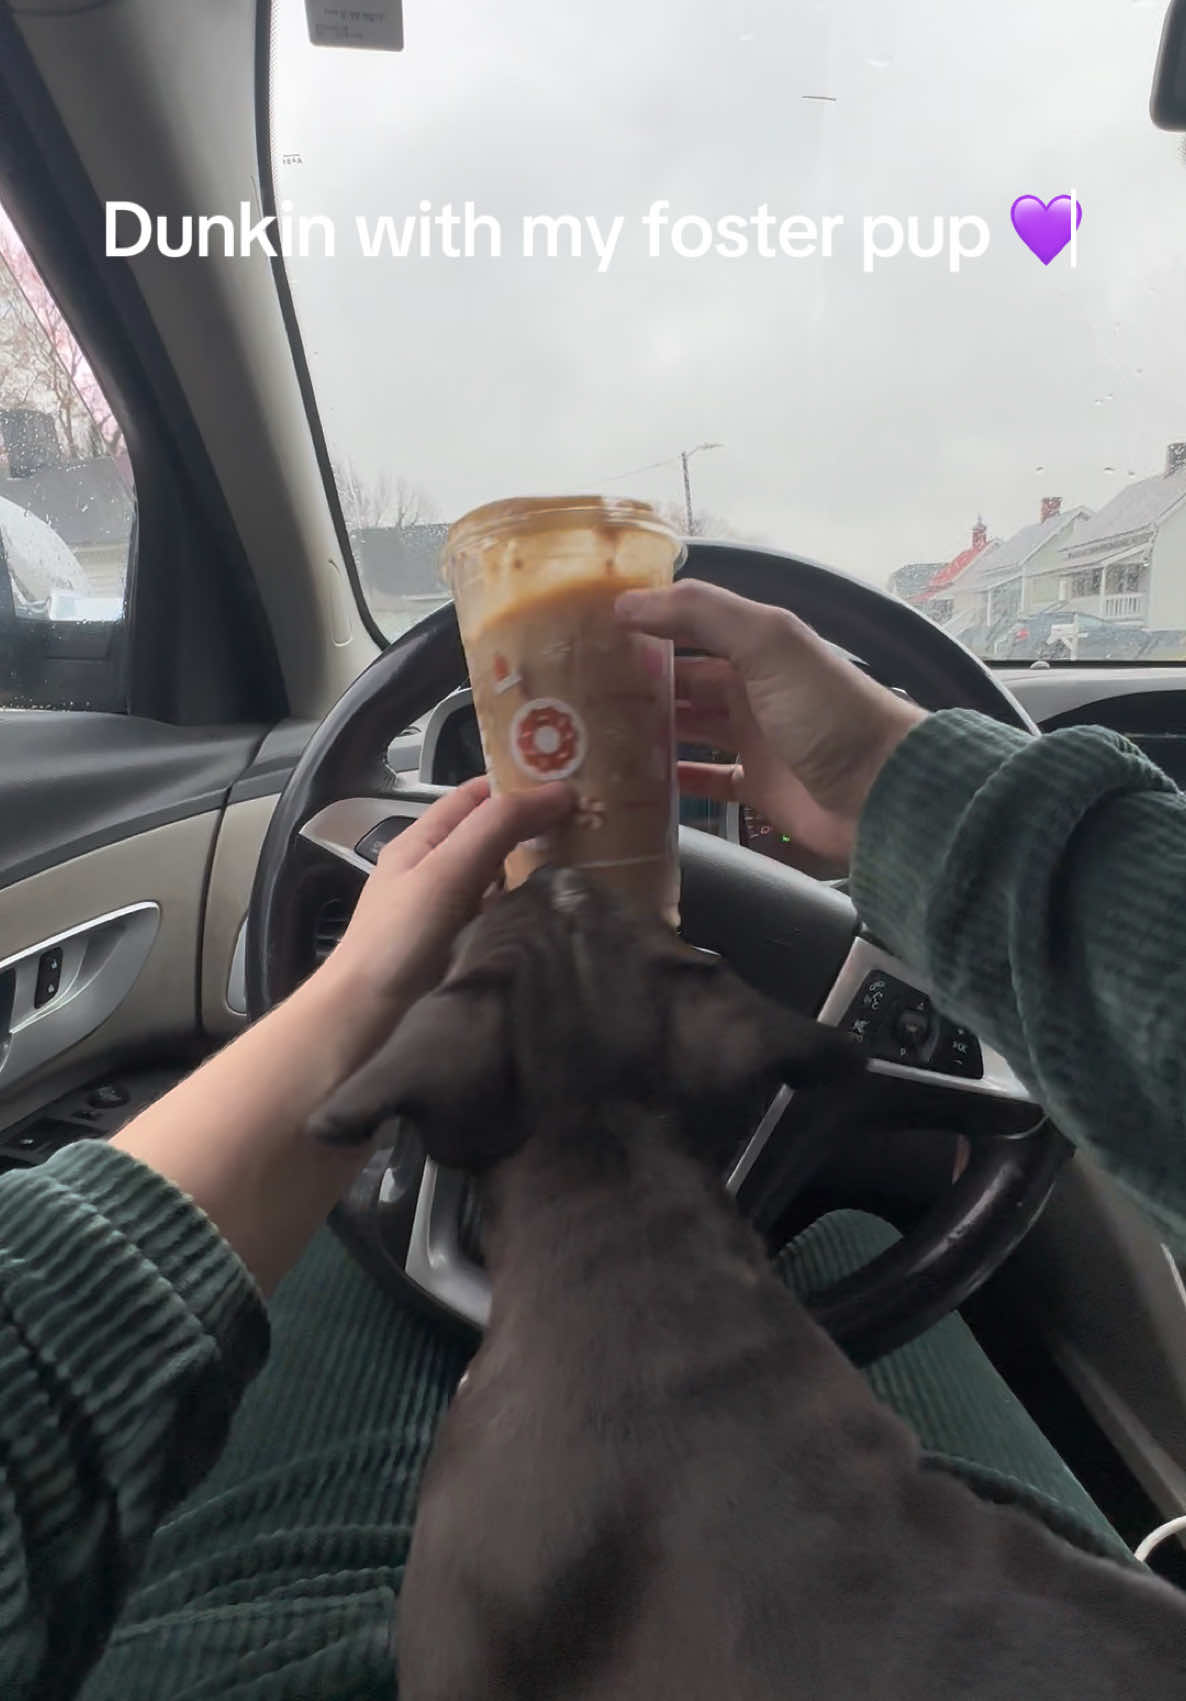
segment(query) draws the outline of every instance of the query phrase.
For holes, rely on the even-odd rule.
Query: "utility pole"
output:
[[[689,468],[688,464],[690,457],[696,453],[723,447],[719,442],[704,442],[692,448],[681,451],[679,456],[682,468],[684,496],[686,535],[692,536],[694,519],[693,512]]]
[[[625,473],[612,475],[601,482],[612,482],[661,468],[674,466],[677,460],[681,466],[683,483],[685,531],[688,536],[692,535],[694,518],[688,460],[697,453],[722,448],[723,444],[716,442],[705,442],[681,451],[676,456],[633,469]]]

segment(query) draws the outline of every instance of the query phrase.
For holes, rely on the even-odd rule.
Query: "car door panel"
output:
[[[212,1038],[227,1038],[246,1025],[246,1005],[229,997],[232,966],[245,920],[260,848],[276,803],[276,793],[231,803],[222,816],[209,880],[202,945],[201,1000],[200,1016],[204,1032]]]
[[[0,710],[0,888],[87,851],[173,821],[220,810],[232,786],[249,767],[265,733],[262,727],[188,729],[126,716],[72,711]],[[0,955],[7,942],[0,936]]]
[[[262,775],[253,765],[267,740],[265,727],[183,728],[131,717],[72,711],[0,711],[0,1129],[73,1086],[124,1061],[195,1053],[234,1030],[233,1012],[217,1005],[213,988],[225,990],[238,927],[246,911],[256,855],[274,799],[293,760],[293,741],[271,744]],[[223,817],[233,789],[253,779],[273,793],[237,804]],[[61,981],[43,1005],[38,1003],[37,976],[48,967]],[[201,1021],[204,978],[215,1020],[207,1034]]]
[[[156,926],[133,976],[114,1008],[100,1012],[92,1026],[48,1053],[9,1084],[0,1069],[0,1126],[86,1074],[132,1054],[164,1054],[193,1045],[198,1032],[198,961],[203,895],[220,816],[215,808],[137,833],[62,861],[0,888],[0,962],[42,946],[67,932],[142,906],[156,906]],[[58,1019],[52,1000],[39,1019],[47,1023]],[[5,1037],[0,1023],[0,1048]]]

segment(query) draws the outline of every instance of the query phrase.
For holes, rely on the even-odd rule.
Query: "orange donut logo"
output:
[[[544,780],[564,779],[573,774],[584,761],[587,750],[587,739],[584,726],[578,714],[570,705],[556,699],[535,699],[521,706],[513,718],[510,729],[511,752],[517,765],[531,777]]]

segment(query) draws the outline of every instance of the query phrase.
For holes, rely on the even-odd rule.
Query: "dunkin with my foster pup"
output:
[[[864,1066],[845,1036],[783,1010],[574,871],[543,870],[477,918],[460,938],[446,980],[412,1009],[387,1043],[327,1103],[311,1131],[332,1142],[361,1141],[396,1114],[415,1123],[432,1158],[478,1177],[493,1300],[488,1331],[440,1431],[425,1474],[399,1609],[400,1701],[857,1701],[1121,1701],[1186,1696],[1186,1598],[1147,1572],[1083,1554],[1019,1510],[989,1505],[948,1474],[922,1469],[918,1444],[771,1271],[761,1239],[741,1219],[718,1178],[722,1153],[707,1136],[762,1079],[821,1089]]]

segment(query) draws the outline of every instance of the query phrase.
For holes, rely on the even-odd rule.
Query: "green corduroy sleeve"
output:
[[[0,1176],[0,1693],[9,1701],[53,1701],[73,1695],[102,1647],[160,1517],[199,1481],[218,1456],[240,1395],[267,1355],[267,1315],[250,1274],[197,1206],[156,1172],[119,1150],[89,1140],[64,1150],[36,1169]]]
[[[930,981],[939,1008],[971,1025],[1004,1054],[1064,1132],[1087,1147],[1140,1200],[1178,1253],[1186,1252],[1186,797],[1128,741],[1106,729],[1074,728],[1035,738],[962,709],[935,713],[909,733],[879,774],[860,820],[852,877],[852,893],[868,929]]]

